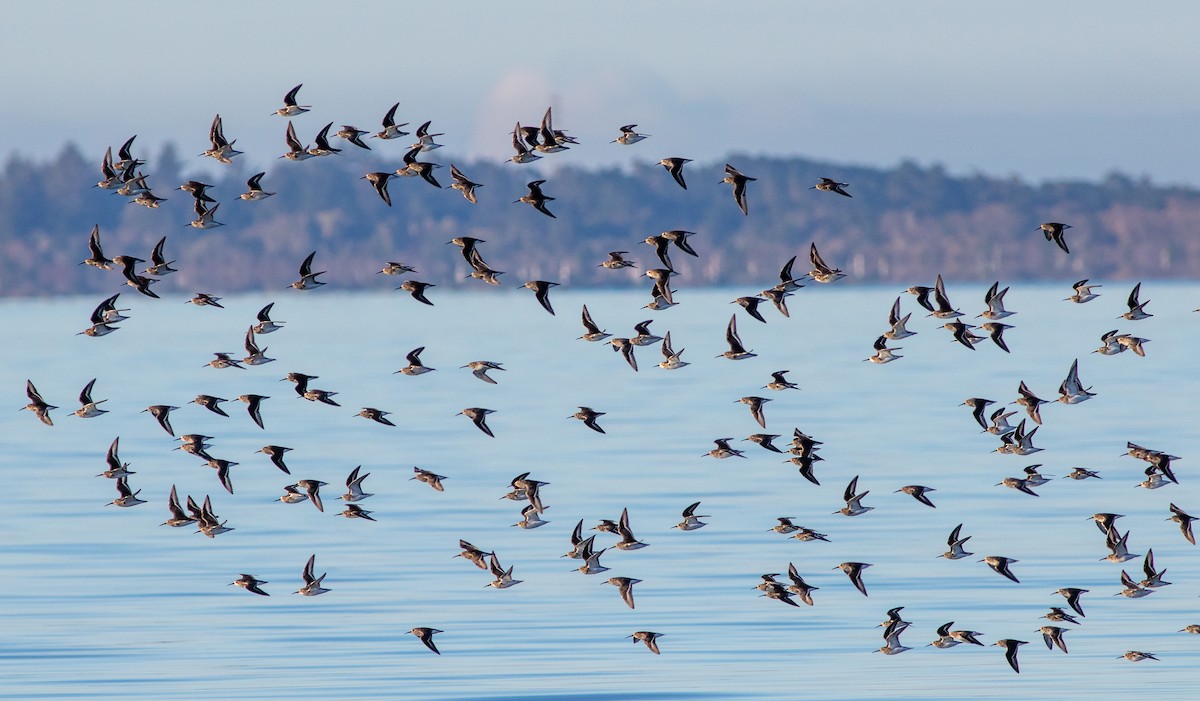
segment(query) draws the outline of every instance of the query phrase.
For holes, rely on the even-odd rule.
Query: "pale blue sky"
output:
[[[449,154],[502,159],[510,155],[509,136],[515,121],[534,122],[553,103],[557,123],[584,142],[556,163],[607,164],[681,156],[712,163],[732,152],[810,157],[886,167],[906,158],[956,171],[1038,179],[1099,178],[1113,170],[1198,187],[1200,97],[1194,82],[1200,62],[1200,4],[1184,0],[1146,4],[1085,0],[1070,2],[715,2],[704,0],[587,3],[523,2],[406,2],[337,4],[302,2],[102,3],[52,2],[9,4],[0,28],[2,159],[14,152],[45,159],[73,139],[98,163],[104,149],[137,133],[140,156],[151,156],[172,139],[186,158],[207,148],[207,129],[215,112],[223,115],[226,133],[246,154],[248,167],[271,166],[283,151],[286,120],[270,115],[290,86],[305,83],[299,97],[314,110],[294,120],[306,141],[328,120],[376,130],[385,110],[399,100],[399,121],[433,121]],[[653,137],[631,148],[608,143],[627,122]],[[398,159],[406,142],[387,144],[386,155]]]

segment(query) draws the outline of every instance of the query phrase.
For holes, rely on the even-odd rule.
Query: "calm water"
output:
[[[1192,462],[1197,457],[1194,346],[1200,336],[1200,287],[1146,283],[1152,320],[1118,321],[1128,287],[1112,282],[1087,306],[1062,302],[1067,286],[1017,285],[1008,296],[1010,356],[985,342],[974,353],[958,345],[905,295],[917,336],[901,341],[903,359],[882,367],[865,362],[898,289],[813,286],[792,297],[790,320],[767,308],[765,326],[727,302],[748,290],[682,291],[676,309],[647,313],[644,293],[555,291],[553,318],[524,289],[432,294],[436,308],[397,294],[295,293],[225,299],[225,310],[122,296],[134,317],[105,339],[77,336],[97,299],[0,302],[7,340],[0,376],[11,411],[1,411],[0,567],[7,595],[0,613],[0,670],[7,698],[418,698],[441,699],[1009,698],[1178,693],[1195,687],[1200,637],[1175,632],[1199,619],[1200,561],[1167,517],[1169,501],[1200,514]],[[1078,406],[1047,405],[1033,458],[999,455],[960,402],[971,395],[1012,402],[1019,380],[1051,400],[1073,359],[1098,397]],[[795,426],[824,442],[814,487],[774,454],[744,441],[745,460],[702,457],[715,438],[760,432],[739,396],[768,394],[767,427],[784,445]],[[604,554],[608,574],[584,577],[563,554],[574,523],[617,517],[625,506],[645,550]],[[1117,596],[1121,567],[1141,580],[1141,560],[1113,565],[1090,513],[1121,512],[1135,554],[1150,548],[1174,585],[1138,601]],[[576,341],[584,301],[602,327],[621,336],[646,317],[694,364],[675,372],[660,371],[658,347],[639,348],[636,374],[606,345]],[[244,370],[202,367],[216,350],[241,353],[241,338],[259,308],[273,298],[285,330],[258,339],[278,362]],[[182,453],[142,408],[173,403],[175,432],[215,435],[212,455],[237,461],[230,496],[200,460]],[[170,485],[199,499],[211,494],[215,511],[236,530],[213,539],[162,526]],[[1045,650],[1037,629],[1061,586],[1084,587],[1086,619],[1067,633],[1070,655]],[[951,620],[992,640],[1023,639],[1021,675],[1011,673],[999,648],[930,649],[936,627]],[[1186,457],[1176,465],[1182,484],[1151,491],[1135,488],[1145,464],[1122,455],[1127,439]],[[814,607],[793,608],[758,596],[759,574],[785,571],[790,561],[818,590]],[[501,499],[512,476],[527,471],[545,482],[546,527],[513,529],[521,505]],[[110,505],[115,483],[99,477],[107,446],[116,436],[145,504],[124,510]],[[1034,461],[1058,477],[1078,465],[1101,471],[1102,481],[1053,480],[1032,497],[995,485]],[[495,552],[523,583],[503,591],[486,588],[491,575],[454,556],[459,537]],[[376,523],[338,517],[344,476],[361,463]],[[231,398],[250,392],[268,395],[260,431],[235,398],[226,419],[187,402],[199,392]],[[901,638],[913,650],[897,656],[875,655],[886,610],[899,605],[913,625]],[[1101,334],[1116,327],[1151,339],[1146,357],[1092,355]],[[326,481],[326,511],[273,501],[299,477]],[[312,386],[337,391],[341,408],[301,401],[281,378],[289,370],[318,375]],[[52,429],[19,410],[27,377],[58,407]],[[721,359],[725,323],[736,308],[742,338],[759,356],[739,363]],[[315,599],[295,596],[304,562],[314,552],[331,592]],[[79,390],[92,378],[110,413],[89,421],[70,416]],[[804,543],[767,531],[781,515],[827,534],[832,542]],[[845,485],[855,474],[873,512],[854,518],[836,515]],[[959,522],[976,557],[953,562],[937,558]],[[983,286],[950,284],[951,297],[970,317],[982,309]],[[417,345],[436,372],[416,378],[393,374]],[[633,611],[604,580],[609,574],[641,578]],[[504,363],[493,387],[458,367],[479,358]],[[868,562],[865,599],[834,566],[844,561]],[[455,412],[471,405],[493,408],[490,439]],[[604,411],[602,436],[567,418],[580,404]],[[1016,585],[976,561],[986,554],[1015,557]],[[289,446],[290,479],[255,450],[268,443]],[[687,533],[670,528],[694,500],[710,525]],[[226,585],[244,571],[267,580],[268,599]],[[405,632],[416,625],[442,629],[437,657]],[[936,511],[893,491],[908,483],[932,486]],[[444,494],[409,479],[414,465],[448,476]],[[662,632],[660,657],[624,638],[638,629]],[[758,389],[780,368],[803,389],[781,393]],[[392,411],[393,429],[352,416],[364,405]],[[1128,648],[1153,652],[1161,662],[1116,660]]]

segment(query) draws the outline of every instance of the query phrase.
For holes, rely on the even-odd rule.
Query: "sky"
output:
[[[1139,4],[1102,0],[984,3],[923,0],[820,3],[791,0],[738,3],[696,0],[591,3],[533,2],[373,3],[286,2],[82,3],[54,1],[8,5],[0,32],[3,139],[0,158],[50,159],[72,140],[98,165],[105,149],[138,134],[136,156],[152,156],[172,140],[187,159],[207,148],[207,128],[218,112],[250,167],[269,168],[284,151],[286,119],[271,115],[291,87],[303,82],[299,98],[313,110],[294,119],[300,138],[308,142],[327,121],[376,130],[385,111],[399,101],[398,121],[431,121],[446,152],[466,158],[507,159],[515,122],[536,124],[547,106],[554,106],[555,123],[582,141],[559,162],[606,167],[678,155],[711,164],[732,155],[799,156],[848,164],[887,167],[906,160],[943,166],[952,173],[1044,180],[1097,180],[1114,171],[1167,184],[1200,186],[1199,95],[1193,84],[1200,57],[1200,3],[1178,0]],[[612,144],[620,126],[633,123],[652,137],[632,147]],[[399,159],[407,142],[389,144],[385,156]]]

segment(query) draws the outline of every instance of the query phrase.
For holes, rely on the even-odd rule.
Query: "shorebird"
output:
[[[935,285],[933,289],[933,308],[930,315],[940,319],[950,319],[962,316],[962,313],[954,309],[947,296],[942,278],[940,274],[938,274],[935,281]],[[919,303],[922,298],[918,297]]]
[[[265,353],[267,348],[259,348],[254,337],[254,326],[249,326],[244,339],[244,345],[247,355],[241,361],[247,365],[254,366],[263,365],[274,361],[275,359],[266,357]]]
[[[32,411],[38,418],[43,423],[49,426],[53,426],[53,422],[49,414],[50,410],[59,408],[49,404],[44,400],[39,392],[30,380],[27,380],[26,389],[26,394],[30,401],[21,409]]]
[[[852,562],[844,562],[833,568],[842,570],[849,578],[856,589],[865,596],[868,596],[867,590],[862,578],[862,573],[865,568],[872,566],[870,563]]]
[[[754,396],[747,396],[735,401],[734,403],[741,403],[748,406],[752,417],[762,428],[766,428],[765,415],[763,411],[763,405],[772,399]]]
[[[784,451],[773,445],[772,441],[780,436],[777,434],[763,434],[753,434],[742,440],[756,443],[770,452],[781,453]]]
[[[538,302],[551,315],[555,314],[548,296],[551,288],[559,285],[559,283],[541,280],[526,281],[522,286],[533,291]]]
[[[134,491],[128,486],[128,477],[118,477],[116,483],[116,487],[119,494],[120,495],[108,504],[121,507],[130,507],[145,503],[145,500],[142,500],[137,497],[141,490]]]
[[[351,125],[342,125],[342,127],[335,135],[344,139],[356,146],[366,150],[371,150],[369,146],[362,141],[361,137],[369,133],[368,131],[359,129]]]
[[[284,322],[275,322],[270,317],[270,313],[273,307],[274,301],[264,306],[256,315],[257,323],[252,327],[254,334],[268,334],[283,328]]]
[[[251,418],[260,429],[265,429],[261,414],[261,402],[269,397],[262,395],[252,394],[239,395],[238,400],[247,404],[247,411]]]
[[[672,527],[685,531],[696,530],[703,527],[707,524],[698,519],[710,517],[706,515],[697,515],[695,512],[698,508],[701,502],[698,501],[691,504],[682,511],[682,521]]]
[[[1079,621],[1073,616],[1069,614],[1061,607],[1051,607],[1048,613],[1041,617],[1054,622],[1065,622],[1079,625]]]
[[[657,164],[664,167],[681,187],[686,190],[687,186],[683,176],[683,166],[687,163],[692,162],[692,159],[677,157],[668,157],[660,160]]]
[[[1140,586],[1147,588],[1156,588],[1164,586],[1169,586],[1171,583],[1164,580],[1166,569],[1158,570],[1155,566],[1153,551],[1151,547],[1148,551],[1144,559],[1143,566],[1143,571],[1146,575],[1146,578],[1139,582]]]
[[[1060,397],[1056,401],[1066,404],[1077,404],[1092,398],[1096,394],[1090,391],[1090,387],[1084,388],[1078,376],[1078,358],[1073,362],[1066,377],[1060,385],[1059,390]]]
[[[1059,647],[1064,653],[1068,652],[1063,635],[1067,630],[1058,626],[1042,626],[1037,630],[1042,634],[1045,644],[1049,650],[1053,650],[1055,646]]]
[[[1140,651],[1127,651],[1121,656],[1116,659],[1125,659],[1133,662],[1137,662],[1149,659],[1158,661],[1158,659],[1155,655]]]
[[[487,557],[494,553],[483,551],[470,543],[470,542],[460,539],[459,546],[462,551],[453,557],[462,557],[475,564],[478,568],[486,570],[488,566],[486,561]]]
[[[607,412],[599,412],[585,406],[579,406],[579,410],[567,418],[577,419],[583,421],[584,425],[596,432],[605,433],[602,427],[598,425],[597,420],[599,416],[603,416]]]
[[[444,632],[438,629],[427,627],[416,627],[407,632],[417,637],[428,649],[440,655],[440,651],[437,648],[433,640],[433,635]]]
[[[223,352],[213,352],[215,358],[204,366],[222,369],[232,368],[244,369],[240,361],[233,358],[231,353]]]
[[[1117,317],[1133,321],[1149,318],[1154,315],[1145,312],[1144,307],[1150,300],[1140,303],[1139,298],[1141,282],[1139,282],[1133,288],[1127,300],[1127,304],[1129,311]]]
[[[190,299],[187,302],[197,306],[213,306],[219,308],[225,308],[219,303],[221,298],[202,292],[198,292]]]
[[[217,114],[210,126],[209,136],[211,147],[199,155],[212,158],[223,164],[232,164],[232,158],[243,153],[232,148],[237,139],[230,141],[225,138],[223,131],[223,122],[221,116]]]
[[[1057,589],[1054,593],[1058,594],[1065,597],[1070,608],[1081,616],[1085,616],[1080,601],[1081,595],[1088,592],[1089,590],[1071,587]]]
[[[110,270],[114,261],[105,257],[100,241],[98,224],[92,228],[89,238],[89,257],[79,263],[84,264],[104,270]]]
[[[1046,241],[1052,241],[1065,252],[1069,254],[1070,252],[1064,238],[1065,229],[1073,228],[1069,225],[1055,222],[1048,222],[1040,225],[1039,230],[1044,234]]]
[[[450,170],[451,176],[454,182],[449,186],[453,189],[460,191],[465,199],[473,204],[477,204],[477,196],[475,193],[475,189],[483,185],[476,183],[470,180],[459,171],[454,164],[450,164]]]
[[[1027,641],[1021,641],[1013,639],[1001,639],[994,642],[993,646],[1001,647],[1005,649],[1005,656],[1008,663],[1015,673],[1019,673],[1018,651],[1020,645],[1027,644]]]
[[[80,393],[78,399],[81,405],[80,409],[77,410],[72,414],[81,418],[93,418],[105,413],[108,410],[100,409],[98,405],[108,400],[93,401],[91,394],[97,378],[93,378],[83,389]],[[32,386],[27,384],[27,392]],[[39,418],[42,413],[34,411],[39,414]],[[29,396],[33,401],[33,395]]]
[[[988,423],[983,416],[987,406],[996,403],[992,400],[976,397],[966,399],[962,404],[972,408],[972,414],[974,418],[985,431],[988,427]]]
[[[387,188],[389,179],[395,174],[391,172],[370,172],[363,175],[360,179],[366,179],[374,188],[377,193],[388,206],[392,206],[390,195]]]
[[[919,502],[932,508],[936,508],[927,495],[928,492],[935,491],[934,488],[918,485],[908,485],[897,490],[893,493],[904,493],[913,497]]]
[[[416,129],[415,134],[417,138],[417,142],[412,145],[411,148],[418,149],[423,152],[431,151],[441,147],[443,145],[435,143],[434,138],[445,134],[439,133],[430,134],[429,129],[431,120],[422,124]]]
[[[391,412],[384,411],[376,408],[368,407],[364,407],[355,416],[365,418],[387,426],[394,426],[396,425],[386,418]]]
[[[377,271],[377,274],[383,274],[391,276],[401,275],[407,273],[417,273],[416,269],[400,262],[389,261],[381,270]]]
[[[316,157],[333,155],[341,152],[341,150],[330,145],[328,141],[328,134],[333,124],[331,121],[320,130],[315,138],[315,145],[307,150],[311,155]]]
[[[414,280],[406,280],[397,290],[404,290],[410,293],[413,298],[426,305],[433,306],[433,304],[425,295],[426,289],[436,286],[432,283],[423,282]]]
[[[326,284],[327,283],[317,280],[318,276],[323,274],[327,271],[312,272],[312,263],[317,251],[313,251],[304,259],[299,268],[300,279],[291,283],[289,287],[299,290],[309,290]]]
[[[374,512],[369,511],[354,503],[350,503],[338,514],[350,519],[359,518],[372,521],[377,521],[370,514]]]
[[[517,122],[512,133],[512,144],[515,154],[506,161],[522,165],[542,158],[542,156],[534,152],[527,144],[525,140],[522,136],[524,129],[519,122]]]
[[[435,369],[424,365],[420,359],[420,355],[425,349],[424,345],[409,352],[406,356],[406,360],[408,361],[408,365],[392,374],[398,373],[410,376],[418,376],[435,370]]]
[[[659,646],[656,640],[664,635],[661,633],[646,631],[637,631],[626,637],[632,639],[634,644],[641,642],[645,644],[648,649],[656,655],[660,654]]]
[[[168,501],[168,509],[171,514],[171,518],[161,524],[172,527],[182,527],[196,522],[197,518],[193,516],[189,516],[184,510],[180,504],[175,486],[173,483]],[[200,510],[196,505],[189,495],[188,500],[189,507],[198,515]]]
[[[853,197],[842,188],[848,187],[850,183],[842,183],[826,177],[820,177],[820,181],[815,185],[809,188],[824,192],[833,192],[849,198]]]
[[[635,605],[633,593],[633,586],[643,580],[627,577],[610,577],[605,583],[618,587],[618,590],[622,599],[629,608],[634,609]]]
[[[275,445],[266,445],[256,451],[267,455],[271,461],[273,465],[286,474],[291,474],[284,461],[284,457],[285,453],[292,450],[292,448]]]
[[[840,269],[832,268],[825,263],[813,242],[810,245],[810,261],[814,268],[808,274],[810,278],[819,283],[831,283],[836,281],[845,277],[845,275]]]
[[[683,361],[681,357],[685,349],[674,350],[671,341],[670,331],[668,331],[666,336],[663,340],[660,349],[665,359],[658,364],[658,367],[669,370],[679,369],[690,364],[689,362]]]
[[[1081,467],[1074,467],[1072,471],[1064,477],[1075,480],[1082,480],[1090,478],[1102,479],[1097,471],[1096,471]]]
[[[634,262],[627,260],[623,257],[629,251],[612,251],[608,253],[609,258],[597,266],[613,270],[630,267],[637,267]]]
[[[228,584],[231,586],[237,586],[257,595],[266,596],[270,596],[267,592],[261,588],[261,585],[269,583],[265,580],[261,580],[250,574],[240,574],[238,579]]]
[[[1009,424],[1007,419],[1015,415],[1016,411],[1006,411],[1003,407],[993,412],[989,417],[990,425],[983,431],[995,435],[1003,436],[1014,432],[1016,427]]]
[[[507,569],[503,568],[496,555],[492,552],[489,559],[489,568],[495,579],[488,586],[493,588],[502,589],[514,586],[524,581],[513,579],[512,575],[513,567],[511,566]]]
[[[973,536],[968,536],[964,538],[960,538],[961,531],[963,524],[959,523],[951,532],[946,542],[950,549],[940,556],[952,560],[962,559],[975,553],[965,551],[964,544]]]
[[[631,145],[640,142],[651,135],[646,134],[642,134],[635,131],[637,124],[630,124],[619,127],[621,134],[610,143],[618,143],[622,145]]]
[[[546,203],[556,198],[545,196],[540,186],[547,181],[543,180],[537,180],[527,183],[528,193],[517,200],[513,203],[526,203],[532,206],[540,212],[552,218],[557,218],[554,214],[547,209]]]
[[[726,332],[725,337],[730,349],[717,357],[724,357],[733,360],[740,360],[757,356],[753,352],[746,350],[738,334],[736,324],[736,314],[731,317]]]
[[[157,243],[151,253],[151,265],[141,272],[147,276],[161,277],[178,271],[170,266],[177,261],[167,261],[164,252],[166,238],[164,235]]]
[[[106,456],[106,461],[107,469],[96,476],[101,477],[105,477],[111,479],[123,478],[136,473],[132,471],[128,470],[129,464],[121,461],[118,454],[119,444],[119,436],[113,440],[107,451]]]
[[[234,530],[234,528],[226,526],[227,521],[222,521],[214,514],[210,498],[206,496],[197,518],[198,532],[203,534],[207,537],[214,538],[218,535]],[[192,507],[192,502],[190,498],[188,502],[190,510]]]
[[[295,592],[304,596],[316,596],[331,591],[321,585],[327,573],[323,573],[320,577],[314,577],[315,553],[308,560],[302,572],[302,579],[305,585]]]
[[[597,574],[610,569],[600,564],[599,559],[607,549],[602,549],[598,551],[594,551],[594,541],[595,537],[594,535],[580,542],[578,555],[578,559],[584,563],[575,569],[585,575]],[[532,509],[532,507],[527,507],[527,509]]]
[[[798,385],[786,380],[785,376],[790,370],[782,370],[771,373],[772,381],[762,387],[774,391],[781,391],[789,389],[799,389]]]
[[[904,357],[896,354],[895,351],[904,349],[900,347],[888,348],[886,344],[888,339],[886,335],[880,335],[873,344],[874,354],[863,360],[863,362],[871,362],[875,364],[885,364]]]
[[[724,459],[732,457],[744,457],[744,451],[737,450],[730,447],[729,443],[733,438],[730,437],[726,438],[720,438],[713,441],[717,447],[703,455],[719,459]]]
[[[889,313],[888,320],[889,331],[884,332],[883,336],[888,339],[898,340],[912,336],[917,332],[910,331],[905,327],[911,316],[911,312],[901,317],[900,314],[900,297],[897,297],[892,306]]]
[[[500,363],[483,360],[478,361],[473,361],[460,367],[464,369],[467,368],[471,369],[473,376],[489,384],[497,384],[496,380],[490,377],[487,373],[492,370],[505,371]]]
[[[624,508],[618,521],[616,534],[620,537],[620,541],[614,546],[622,550],[635,550],[647,547],[647,544],[638,540],[634,535],[629,525],[628,509]]]
[[[621,338],[610,338],[609,343],[615,352],[620,352],[625,360],[635,372],[638,371],[637,361],[634,351],[635,347],[629,338],[619,337]]]
[[[875,508],[861,505],[861,500],[869,494],[869,490],[861,493],[857,493],[857,486],[859,477],[856,475],[848,484],[843,493],[843,498],[846,503],[845,507],[833,513],[848,516],[855,516],[863,514]]]
[[[401,131],[401,127],[405,126],[409,123],[395,124],[395,114],[400,103],[396,102],[385,114],[381,124],[383,129],[370,137],[386,140],[395,139],[408,135],[408,132]]]
[[[1018,390],[1019,396],[1013,403],[1024,407],[1029,415],[1038,425],[1042,424],[1039,407],[1049,401],[1038,398],[1028,387],[1023,380],[1021,381]]]
[[[1153,590],[1142,586],[1136,582],[1122,569],[1121,576],[1121,583],[1125,588],[1116,595],[1124,596],[1128,598],[1141,598],[1152,594]]]
[[[721,182],[724,184],[731,184],[733,187],[733,196],[737,205],[744,215],[748,215],[748,206],[746,194],[747,183],[757,179],[745,175],[731,165],[726,163],[725,168],[725,177]]]
[[[472,420],[479,430],[491,437],[495,437],[492,431],[486,424],[486,418],[488,414],[495,413],[495,410],[477,407],[472,407],[461,410],[458,415],[463,415]]]
[[[787,575],[793,584],[786,586],[787,591],[796,596],[807,605],[813,606],[814,604],[811,592],[818,590],[820,588],[807,584],[799,574],[793,563],[789,563]]]
[[[1170,502],[1169,507],[1172,516],[1166,520],[1175,522],[1179,524],[1181,532],[1186,540],[1193,545],[1195,545],[1195,540],[1192,523],[1197,520],[1197,517],[1192,516],[1174,504]]]
[[[410,480],[418,481],[427,484],[436,491],[442,492],[444,489],[442,482],[446,477],[418,467],[414,466],[413,470],[414,475]]]
[[[1063,300],[1081,304],[1096,299],[1099,295],[1090,291],[1103,285],[1098,284],[1088,285],[1089,279],[1083,279],[1073,284],[1073,294]]]
[[[1027,479],[1012,477],[1006,477],[994,486],[1003,486],[1020,491],[1029,495],[1037,497],[1039,495],[1032,490],[1032,486]]]
[[[290,120],[285,133],[285,142],[289,150],[279,157],[294,161],[302,161],[314,157],[309,148],[299,141],[295,131],[294,126]]]
[[[303,84],[298,84],[286,93],[283,99],[284,106],[271,114],[275,115],[289,117],[298,115],[306,112],[310,110],[312,106],[302,106],[297,103],[296,96]]]
[[[987,556],[979,562],[985,563],[996,572],[1014,582],[1019,583],[1019,579],[1012,573],[1009,566],[1012,563],[1020,562],[1012,558],[1001,556]]]
[[[144,413],[150,413],[156,420],[161,427],[171,436],[175,435],[169,419],[169,413],[180,408],[175,406],[165,405],[152,405],[141,411]]]
[[[1005,318],[1015,313],[1004,309],[1004,297],[1009,290],[1008,287],[998,291],[999,282],[997,280],[989,289],[985,294],[985,303],[988,308],[976,318],[985,318],[994,321]]]

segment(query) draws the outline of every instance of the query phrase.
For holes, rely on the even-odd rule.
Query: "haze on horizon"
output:
[[[59,1],[11,7],[0,33],[7,73],[0,117],[8,135],[0,155],[49,159],[71,140],[98,163],[103,151],[137,133],[137,152],[151,156],[173,141],[185,159],[207,147],[207,128],[217,112],[251,167],[271,167],[283,149],[284,118],[270,116],[289,87],[302,82],[301,101],[314,111],[294,118],[302,138],[309,139],[327,121],[375,130],[388,106],[399,101],[398,121],[432,121],[448,151],[471,158],[506,159],[514,122],[533,123],[553,104],[556,122],[583,142],[562,160],[577,166],[609,166],[673,155],[714,163],[731,153],[812,158],[884,168],[906,159],[944,165],[950,172],[1019,177],[1026,180],[1099,179],[1112,171],[1200,188],[1200,147],[1192,132],[1200,114],[1200,95],[1190,88],[1200,49],[1190,34],[1200,23],[1200,5],[1177,0],[1136,7],[1106,0],[1042,3],[1023,0],[998,6],[928,0],[837,5],[770,1],[739,8],[707,0],[566,5],[539,0],[520,7],[485,2],[357,4],[350,13],[310,0],[245,4],[225,0],[196,4],[70,3]],[[618,127],[633,122],[653,137],[630,150],[612,146]],[[196,169],[214,167],[197,157]]]

